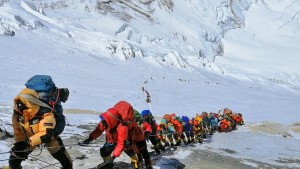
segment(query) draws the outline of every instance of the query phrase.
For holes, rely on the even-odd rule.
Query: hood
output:
[[[170,122],[172,118],[173,117],[169,114],[165,114],[163,117],[163,119],[166,119],[168,123],[169,122]]]
[[[29,109],[24,110],[23,112],[23,116],[28,116],[29,118],[30,119],[34,117],[39,110],[40,106],[50,108],[51,110],[51,107],[39,100],[39,96],[36,91],[31,89],[26,88],[22,90],[21,90],[19,94],[19,95],[14,98],[14,109],[17,110],[18,110],[16,104],[19,100]]]
[[[117,110],[113,108],[109,108],[107,111],[102,114],[102,116],[107,123],[108,127],[108,130],[110,130],[114,128],[119,124],[122,122],[120,115]]]
[[[143,110],[141,113],[142,116],[150,115],[151,111],[150,113],[150,110]]]
[[[17,95],[14,99],[14,110],[19,111],[17,105],[16,105],[18,101],[20,101],[28,108],[22,112],[22,114],[24,118],[24,124],[26,129],[30,128],[29,127],[29,123],[28,121],[32,119],[40,109],[40,106],[49,108],[51,109],[48,105],[39,100],[39,96],[38,96],[37,92],[31,89],[26,88],[22,90],[21,91],[18,96]]]

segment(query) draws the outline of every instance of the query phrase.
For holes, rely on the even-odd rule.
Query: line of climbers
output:
[[[149,110],[144,110],[140,113],[135,109],[135,120],[143,130],[145,134],[145,138],[151,141],[152,147],[156,153],[160,153],[160,150],[165,151],[165,147],[170,146],[179,146],[182,142],[186,145],[197,142],[203,143],[203,139],[207,137],[208,134],[212,135],[211,134],[216,131],[221,132],[228,132],[236,129],[237,125],[244,125],[243,117],[241,113],[233,113],[231,109],[225,108],[222,112],[218,113],[210,113],[204,112],[200,115],[196,114],[196,117],[190,119],[190,118],[186,116],[178,117],[175,113],[169,114],[165,114],[158,125],[152,114]]]
[[[133,169],[140,169],[143,165],[147,169],[153,169],[151,158],[148,151],[146,141],[150,140],[157,155],[168,146],[179,146],[181,143],[188,144],[196,142],[197,140],[201,143],[207,134],[211,134],[215,131],[226,132],[236,129],[237,124],[242,125],[244,122],[241,114],[234,113],[227,108],[220,114],[204,112],[191,119],[186,116],[178,117],[174,114],[165,114],[159,125],[149,110],[144,110],[140,113],[133,109],[132,105],[125,101],[121,101],[100,115],[100,121],[94,130],[90,133],[88,138],[78,144],[83,146],[98,138],[105,132],[106,140],[105,144],[100,149],[100,154],[104,162],[98,165],[96,169],[109,169],[113,168],[115,158],[119,157],[123,150],[130,158]],[[64,169],[73,169],[73,161],[65,148],[62,140],[59,135],[63,132],[66,123],[63,113],[61,102],[66,102],[70,93],[67,88],[57,88],[53,82],[51,77],[46,75],[36,75],[27,81],[26,86],[14,99],[14,112],[12,118],[15,143],[11,150],[11,154],[9,160],[9,167],[2,167],[5,169],[22,169],[21,162],[27,159],[30,153],[37,147],[43,144],[48,150],[53,157],[59,161]]]

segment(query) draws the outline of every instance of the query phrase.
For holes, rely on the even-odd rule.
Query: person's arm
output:
[[[12,125],[14,133],[14,138],[16,142],[23,141],[27,138],[26,137],[24,133],[22,131],[20,125],[18,121],[19,116],[16,111],[15,113],[14,111],[12,118]]]
[[[97,127],[90,133],[89,137],[91,140],[91,141],[96,139],[100,136],[101,136],[105,129],[101,122],[99,123],[98,123]]]
[[[56,122],[53,113],[45,113],[42,118],[38,125],[38,132],[29,138],[29,145],[32,146],[36,146],[42,143],[46,143],[50,141],[54,133],[54,129],[56,125]]]
[[[146,132],[152,133],[152,129],[151,125],[147,122],[143,122],[143,130]]]
[[[127,141],[128,137],[128,128],[125,126],[121,126],[119,127],[118,127],[117,131],[118,135],[118,139],[116,147],[114,151],[113,152],[113,157],[119,157],[121,154],[125,146],[125,142]]]
[[[99,122],[97,126],[89,135],[89,137],[82,142],[77,143],[80,145],[88,144],[92,141],[99,137],[100,136],[101,136],[105,129],[101,122],[100,123]]]

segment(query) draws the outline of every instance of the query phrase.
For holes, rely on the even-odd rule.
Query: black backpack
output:
[[[25,83],[26,87],[36,91],[39,95],[39,99],[50,106],[52,109],[52,111],[56,120],[56,124],[54,136],[57,136],[62,133],[64,129],[66,124],[65,117],[63,114],[63,108],[61,104],[61,102],[65,103],[67,100],[69,96],[69,90],[66,88],[57,88],[54,83],[51,77],[52,76],[44,75],[36,75],[32,77]]]

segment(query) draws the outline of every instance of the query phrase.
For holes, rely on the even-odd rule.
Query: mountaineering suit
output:
[[[145,138],[150,140],[156,153],[160,154],[160,149],[164,151],[165,151],[165,147],[161,144],[161,140],[159,139],[157,131],[161,130],[159,124],[158,126],[150,111],[148,110],[143,110],[141,114],[143,118],[143,121],[142,125],[141,125],[145,134]]]
[[[219,130],[218,128],[219,132],[229,132],[230,130],[230,122],[225,118],[221,120],[220,119],[218,126],[219,126]]]
[[[193,122],[193,128],[195,139],[199,141],[199,143],[203,143],[203,136],[204,132],[202,122],[202,117],[200,116],[196,116],[196,117]]]
[[[26,88],[21,90],[20,94],[14,98],[14,112],[12,118],[12,124],[14,132],[14,138],[16,142],[11,150],[12,152],[9,159],[9,167],[12,169],[18,169],[22,168],[20,163],[24,160],[27,159],[29,154],[38,146],[43,143],[44,143],[51,155],[61,163],[63,169],[72,169],[72,161],[69,155],[64,146],[63,142],[59,136],[54,136],[55,131],[56,121],[52,110],[49,106],[38,99],[39,97],[36,91]]]
[[[100,148],[100,154],[103,159],[105,164],[102,168],[113,168],[113,162],[115,158],[120,156],[123,150],[130,157],[133,167],[139,169],[139,159],[137,155],[140,152],[143,156],[147,169],[152,169],[152,162],[149,154],[147,150],[147,147],[143,132],[139,126],[132,120],[129,125],[123,121],[121,115],[119,114],[118,107],[109,108],[106,112],[105,112],[100,115],[101,120],[98,124],[95,130],[90,133],[89,138],[83,141],[84,144],[89,144],[93,140],[99,137],[105,130],[106,136],[106,142],[102,148]]]
[[[165,147],[170,146],[174,146],[173,139],[172,135],[173,136],[175,132],[175,128],[174,130],[173,125],[168,125],[167,121],[166,119],[162,119],[159,126],[160,126],[159,136],[161,140],[164,144]]]
[[[174,132],[174,138],[176,142],[176,144],[174,145],[179,146],[181,142],[181,138],[183,133],[183,127],[182,125],[177,119],[173,118],[172,117],[170,114],[166,114],[162,117],[167,120],[167,122],[172,124],[176,132],[175,134]]]
[[[185,129],[183,129],[186,136],[187,141],[184,140],[185,144],[188,144],[194,142],[194,138],[193,127],[191,123],[190,124],[190,119],[186,116],[182,116],[181,118],[183,122],[182,121],[183,125],[183,128]],[[183,137],[182,139],[184,139]]]

